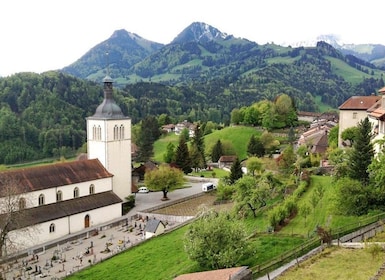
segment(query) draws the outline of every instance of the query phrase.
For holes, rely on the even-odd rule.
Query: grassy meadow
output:
[[[312,176],[310,185],[306,191],[299,199],[297,205],[299,206],[306,203],[312,207],[310,213],[305,217],[299,213],[290,219],[285,226],[273,233],[267,233],[270,226],[267,211],[259,211],[254,219],[251,215],[243,220],[252,247],[255,253],[242,259],[239,265],[245,265],[253,268],[264,265],[280,258],[282,254],[292,251],[316,236],[315,230],[318,225],[334,232],[341,228],[347,227],[351,228],[363,223],[376,213],[359,217],[348,217],[335,214],[334,197],[335,191],[332,177],[326,176]],[[189,259],[187,254],[184,250],[183,240],[189,224],[169,233],[150,239],[115,256],[110,259],[81,271],[66,278],[70,280],[85,279],[120,279],[126,277],[130,279],[152,279],[170,280],[181,274],[199,271],[197,265]],[[383,261],[384,253],[382,253],[380,260],[375,260],[364,250],[348,250],[333,247],[328,249],[313,259],[301,264],[299,268],[289,271],[279,279],[285,280],[296,279],[369,279],[377,270]],[[260,133],[253,127],[229,127],[205,136],[206,149],[209,150],[218,140],[231,142],[240,158],[246,158],[247,144],[251,135]],[[171,134],[157,141],[154,146],[154,159],[161,162],[168,143],[173,142],[177,147],[178,143],[178,136]],[[225,176],[229,173],[219,169],[214,171],[217,179]],[[266,169],[273,169],[274,161],[265,157]],[[197,172],[197,176],[212,177],[212,171]],[[315,195],[321,187],[323,195],[315,199]]]
[[[227,127],[221,130],[214,131],[214,132],[205,136],[204,139],[206,151],[206,154],[209,155],[213,147],[219,139],[222,143],[227,142],[231,143],[236,153],[240,159],[245,159],[247,156],[247,146],[250,139],[251,135],[255,135],[260,136],[262,132],[253,127],[235,126],[231,127]],[[179,140],[179,135],[175,135],[174,133],[171,133],[162,137],[154,143],[154,155],[153,159],[158,162],[164,162],[163,158],[166,151],[167,146],[171,141],[177,148]]]
[[[314,230],[317,225],[333,230],[351,224],[357,225],[360,220],[364,220],[368,216],[358,217],[346,217],[333,214],[333,187],[332,178],[328,176],[312,176],[311,185],[297,204],[309,202],[317,186],[322,185],[325,193],[312,210],[306,220],[299,214],[292,218],[285,227],[274,233],[266,233],[269,225],[267,212],[260,211],[256,218],[248,217],[243,220],[251,244],[256,254],[245,257],[240,264],[254,267],[268,263],[282,255],[293,250],[316,235]],[[170,233],[153,238],[108,260],[67,277],[68,280],[85,279],[116,279],[126,275],[131,279],[172,279],[177,275],[199,271],[195,263],[189,260],[187,254],[184,250],[183,241],[184,234],[188,229],[188,224]],[[350,268],[357,268],[361,269],[362,265],[367,266],[365,275],[371,275],[379,266],[379,262],[372,262],[365,252],[360,252],[359,258],[366,258],[358,264]],[[329,273],[334,266],[326,268],[325,265],[320,264],[317,273]],[[328,258],[332,253],[318,256],[319,259]],[[315,277],[315,279],[350,279],[348,278],[333,278]],[[355,255],[352,255],[352,263],[358,262]],[[304,277],[297,277],[286,279],[311,279]],[[334,273],[343,273],[342,268]],[[357,280],[366,278],[353,278]],[[343,262],[350,262],[345,260]]]

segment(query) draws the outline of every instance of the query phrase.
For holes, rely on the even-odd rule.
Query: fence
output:
[[[383,231],[385,220],[385,213],[383,213],[378,215],[369,217],[356,223],[349,224],[335,229],[331,229],[330,232],[333,239],[342,242],[352,241],[358,238],[362,240],[369,237],[374,236],[377,231]],[[306,255],[307,256],[301,259],[304,260],[322,250],[323,246],[319,237],[313,237],[304,243],[289,251],[284,253],[277,257],[269,261],[250,268],[253,272],[253,276],[256,277],[265,275],[274,270],[291,261],[296,259],[300,256]]]

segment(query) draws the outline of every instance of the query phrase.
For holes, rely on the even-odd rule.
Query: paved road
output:
[[[163,196],[162,192],[138,193],[136,195],[136,204],[135,208],[131,210],[127,215],[131,216],[135,215],[137,211],[138,212],[160,205],[174,201],[189,196],[202,192],[202,183],[210,181],[217,185],[218,179],[211,178],[187,177],[189,181],[185,184],[189,187],[185,188],[176,190],[169,192],[168,195],[169,201],[162,201]]]
[[[136,194],[136,205],[127,215],[129,225],[121,225],[111,228],[105,227],[96,235],[92,236],[88,235],[87,238],[80,238],[72,242],[66,242],[64,238],[51,243],[55,245],[54,247],[41,251],[43,246],[39,247],[34,254],[11,263],[2,265],[1,270],[4,279],[10,280],[19,279],[37,279],[45,277],[49,279],[62,279],[69,275],[86,267],[99,262],[114,255],[119,252],[137,244],[144,239],[143,234],[139,231],[145,226],[145,221],[130,219],[138,212],[142,212],[147,209],[192,195],[202,192],[201,186],[203,182],[207,182],[208,179],[202,178],[191,177],[187,184],[189,187],[173,191],[168,193],[169,201],[162,201],[163,192],[155,192]],[[135,227],[133,231],[127,230],[129,226]],[[107,243],[110,252],[105,251]],[[217,179],[209,179],[217,184]],[[57,260],[52,260],[53,256],[57,257]],[[88,233],[92,228],[87,229]],[[43,244],[49,248],[48,244]],[[31,269],[26,270],[27,266]]]

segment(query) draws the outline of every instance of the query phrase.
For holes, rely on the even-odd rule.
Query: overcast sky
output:
[[[94,0],[0,0],[0,29],[2,38],[0,42],[0,76],[6,76],[19,72],[31,71],[36,73],[63,68],[76,61],[90,49],[111,36],[115,30],[124,29],[152,41],[165,44],[169,43],[192,22],[204,22],[218,29],[222,32],[238,37],[242,37],[261,44],[272,42],[279,44],[314,39],[319,35],[330,34],[338,35],[345,43],[374,43],[385,44],[385,35],[383,31],[385,23],[383,4],[380,0],[356,1],[328,0],[238,0],[234,1],[226,0],[110,0],[106,1]]]

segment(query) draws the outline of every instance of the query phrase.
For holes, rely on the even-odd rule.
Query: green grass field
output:
[[[266,212],[259,212],[256,218],[249,217],[243,220],[250,237],[250,241],[256,253],[246,257],[241,261],[240,265],[246,265],[250,267],[261,265],[274,259],[283,253],[288,252],[299,246],[311,237],[316,235],[314,230],[317,225],[329,228],[333,230],[351,223],[356,225],[360,220],[364,220],[368,216],[358,217],[346,217],[333,214],[333,196],[334,192],[332,178],[327,176],[313,176],[310,187],[300,199],[299,204],[310,199],[317,186],[322,185],[324,189],[324,194],[307,218],[306,226],[304,217],[297,215],[284,227],[279,231],[272,234],[266,233],[269,224]],[[115,279],[120,278],[124,275],[128,275],[130,279],[173,279],[176,275],[198,271],[196,264],[189,260],[183,246],[183,237],[189,225],[187,225],[170,233],[153,238],[114,257],[109,260],[68,277],[69,280],[80,279]],[[309,279],[311,278],[288,278],[286,279]],[[349,278],[329,278],[327,279],[349,279]],[[373,271],[373,267],[368,270],[369,274]],[[321,266],[319,270],[326,269]],[[366,264],[366,259],[361,263]],[[368,257],[363,255],[361,257]]]
[[[231,127],[227,127],[221,130],[214,131],[214,132],[205,136],[204,138],[206,153],[208,156],[212,148],[219,139],[222,142],[229,142],[233,147],[236,153],[240,159],[245,159],[247,156],[247,146],[250,139],[251,135],[261,135],[261,131],[253,127],[235,126]],[[177,148],[179,140],[179,136],[172,133],[168,134],[168,135],[161,138],[154,143],[154,155],[153,159],[158,162],[163,162],[163,159],[168,143],[173,143]]]

